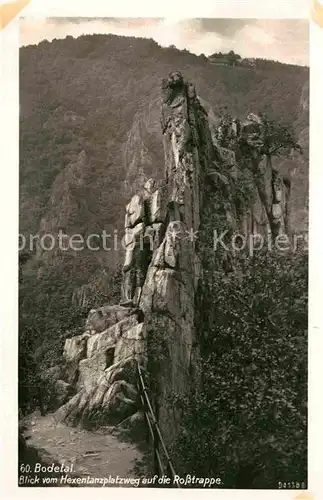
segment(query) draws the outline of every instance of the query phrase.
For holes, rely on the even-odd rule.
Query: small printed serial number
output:
[[[306,484],[304,481],[300,482],[295,481],[289,482],[283,482],[279,481],[278,484],[278,488],[281,489],[306,489]]]

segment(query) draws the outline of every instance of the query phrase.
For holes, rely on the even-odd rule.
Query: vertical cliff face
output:
[[[66,384],[61,406],[56,415],[71,423],[89,420],[100,414],[105,421],[119,422],[125,418],[133,419],[139,409],[136,368],[138,363],[150,373],[153,393],[160,425],[168,439],[172,439],[181,418],[174,409],[174,397],[184,395],[199,384],[200,333],[198,324],[201,317],[199,306],[208,268],[214,264],[202,249],[209,243],[210,231],[204,232],[208,222],[223,219],[231,231],[277,235],[285,231],[288,225],[288,200],[289,186],[268,161],[264,160],[261,124],[255,114],[241,125],[236,122],[225,131],[219,130],[217,143],[212,141],[207,114],[198,100],[194,86],[184,81],[183,76],[176,71],[162,82],[161,125],[165,157],[164,173],[160,180],[149,179],[127,205],[125,219],[125,259],[123,271],[122,299],[119,305],[108,305],[90,312],[84,334],[67,340],[64,348],[65,366],[63,376]],[[253,195],[239,208],[236,197],[237,187],[242,179],[247,180],[249,190]]]
[[[173,73],[163,83],[163,95],[161,115],[165,161],[164,179],[157,183],[151,180],[146,183],[142,192],[134,196],[128,206],[125,223],[127,244],[124,272],[123,305],[136,305],[143,312],[149,339],[148,354],[155,369],[155,390],[161,425],[167,428],[168,435],[175,430],[174,419],[170,412],[169,395],[182,394],[189,390],[198,359],[198,346],[195,328],[195,297],[201,270],[200,261],[196,246],[196,240],[200,225],[200,214],[203,202],[203,188],[206,171],[212,160],[214,153],[206,113],[197,99],[194,86],[185,82],[180,73]]]

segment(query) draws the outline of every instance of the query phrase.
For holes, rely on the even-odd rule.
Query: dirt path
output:
[[[96,431],[89,431],[77,428],[73,428],[56,421],[52,415],[46,416],[36,416],[32,418],[24,434],[27,439],[28,446],[36,449],[40,456],[44,458],[47,463],[55,462],[62,463],[69,467],[73,464],[73,476],[89,476],[99,478],[109,477],[134,478],[139,476],[134,471],[134,467],[143,457],[134,444],[122,441],[107,429]],[[109,486],[117,486],[115,483]]]

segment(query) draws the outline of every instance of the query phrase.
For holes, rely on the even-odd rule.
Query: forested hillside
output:
[[[276,121],[293,127],[295,136],[301,139],[304,155],[282,160],[281,166],[292,179],[291,217],[295,231],[306,229],[307,220],[308,158],[308,69],[277,63],[262,68],[214,67],[206,58],[173,48],[162,48],[152,40],[104,35],[90,35],[75,39],[71,37],[22,48],[20,52],[20,232],[25,235],[50,233],[54,235],[61,229],[68,234],[87,235],[105,230],[110,233],[123,227],[125,205],[140,179],[149,176],[162,177],[164,166],[162,139],[159,120],[160,81],[171,71],[180,70],[194,83],[214,125],[227,109],[233,116],[244,117],[250,112],[265,112]],[[24,267],[24,277],[21,287],[21,331],[27,333],[26,351],[37,348],[43,361],[45,351],[60,352],[66,329],[76,326],[90,308],[118,296],[118,266],[123,257],[122,252],[104,251],[61,252],[56,249],[48,252],[35,252]],[[52,360],[45,356],[45,364],[51,365]]]
[[[121,183],[127,176],[129,165],[137,154],[138,135],[146,148],[140,152],[140,167],[149,171],[149,165],[156,170],[162,169],[162,149],[158,105],[160,80],[172,70],[177,69],[184,72],[195,84],[199,94],[217,116],[227,107],[232,115],[245,116],[249,112],[265,111],[275,119],[292,125],[297,124],[296,136],[308,125],[307,115],[300,121],[301,99],[304,85],[308,80],[308,69],[276,63],[274,68],[263,70],[212,66],[205,57],[174,49],[163,49],[152,40],[104,35],[94,35],[42,43],[20,49],[21,121],[21,166],[20,170],[21,200],[21,231],[37,231],[42,217],[51,209],[50,199],[54,188],[67,184],[71,187],[70,199],[75,202],[86,198],[86,206],[78,206],[73,216],[60,221],[70,228],[74,225],[86,231],[86,225],[99,227],[119,223],[124,201],[120,188]],[[83,166],[76,167],[81,161]]]

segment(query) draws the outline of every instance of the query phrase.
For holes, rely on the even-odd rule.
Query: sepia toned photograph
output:
[[[303,19],[119,18],[52,17],[40,20],[25,17],[19,20],[19,371],[18,383],[19,439],[18,487],[89,487],[306,490],[308,486],[307,442],[308,370],[308,235],[309,201],[309,22]]]

